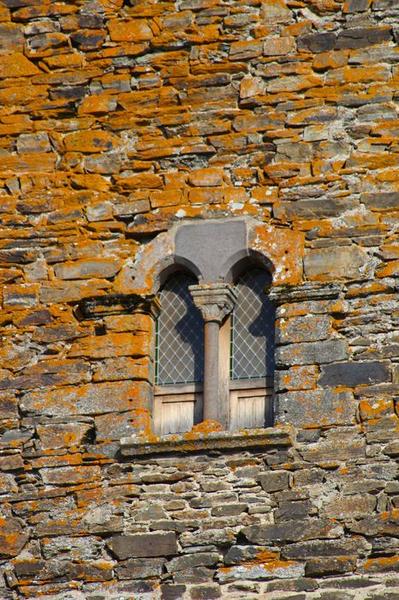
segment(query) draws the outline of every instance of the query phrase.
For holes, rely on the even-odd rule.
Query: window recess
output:
[[[161,310],[157,325],[156,346],[156,380],[153,416],[155,432],[162,435],[187,431],[203,420],[214,420],[220,422],[226,429],[255,428],[269,426],[272,421],[272,382],[274,363],[274,310],[265,292],[265,287],[270,284],[270,276],[267,271],[256,268],[248,268],[242,273],[235,285],[221,283],[198,285],[192,275],[185,273],[176,273],[169,278],[160,293]]]

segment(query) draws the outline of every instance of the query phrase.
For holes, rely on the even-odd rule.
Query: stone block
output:
[[[124,560],[130,558],[135,558],[172,556],[177,554],[176,534],[172,532],[163,533],[155,532],[153,533],[148,533],[125,535],[114,535],[107,545],[114,555],[120,560]]]
[[[13,52],[18,51],[23,51],[24,43],[24,37],[21,25],[14,23],[0,23],[0,54],[6,55]]]
[[[336,49],[353,49],[362,48],[389,41],[392,41],[392,29],[388,26],[382,26],[380,27],[372,27],[354,28],[343,30],[338,34],[336,45]]]
[[[288,8],[286,4],[285,0],[264,0],[262,7],[261,16],[264,20],[266,24],[275,23],[286,23],[290,21],[292,17],[292,13]]]
[[[59,390],[29,392],[25,394],[20,404],[20,408],[25,414],[60,417],[71,415],[96,415],[122,411],[128,411],[134,407],[142,408],[149,407],[150,400],[149,387],[145,382],[138,382],[124,381],[119,382],[88,384],[79,387],[73,386],[62,387],[62,396]]]
[[[294,391],[283,394],[279,394],[277,398],[276,415],[276,420],[281,423],[285,423],[304,428],[318,428],[322,426],[333,425],[346,425],[355,423],[357,404],[351,392],[337,392],[330,390],[315,390],[313,391]]]
[[[319,33],[309,34],[299,37],[298,42],[298,49],[305,49],[311,52],[316,53],[325,52],[334,49],[336,42],[336,34],[332,32],[327,32],[323,33]]]
[[[215,517],[236,516],[242,513],[247,511],[248,505],[244,503],[238,503],[234,504],[226,504],[222,506],[217,506],[211,509],[211,515]]]
[[[17,142],[17,150],[20,154],[34,152],[48,152],[52,151],[52,149],[49,138],[47,133],[40,133],[36,134],[22,134],[18,137]]]
[[[346,362],[329,364],[322,367],[319,382],[320,386],[337,387],[342,386],[351,387],[388,382],[391,380],[390,365],[389,361],[368,361],[366,362]]]
[[[200,566],[210,567],[215,565],[219,562],[221,558],[219,554],[214,552],[197,552],[193,554],[189,554],[175,558],[170,561],[166,565],[168,572],[175,573],[173,572],[194,568]]]
[[[29,538],[25,528],[24,528],[19,520],[8,516],[0,515],[0,558],[9,558],[17,556],[25,545]]]
[[[107,442],[114,440],[119,440],[123,437],[131,436],[135,434],[135,430],[132,425],[132,422],[134,418],[134,414],[131,410],[126,412],[122,412],[108,413],[104,415],[98,415],[94,417],[96,440],[98,443]]]
[[[151,577],[161,577],[163,566],[166,560],[162,558],[147,558],[143,559],[137,558],[139,559],[130,559],[123,562],[115,569],[118,578],[123,580],[125,579],[129,580],[134,579],[145,579]]]
[[[92,425],[89,423],[50,423],[45,425],[38,425],[36,429],[40,440],[40,444],[43,449],[60,448],[68,448],[80,445],[86,440],[87,442],[89,433],[92,429]]]
[[[209,168],[203,169],[195,170],[191,172],[188,179],[190,184],[194,186],[205,187],[219,186],[223,184],[223,170],[219,168]]]
[[[70,560],[81,561],[94,560],[100,557],[104,544],[101,539],[94,536],[86,537],[58,536],[60,537],[54,537],[42,538],[41,543],[43,557],[47,560],[54,558],[61,558]]]
[[[309,250],[305,257],[304,266],[306,275],[310,280],[331,281],[338,279],[360,279],[367,276],[368,256],[366,252],[357,246],[338,246]]]
[[[304,461],[308,461],[316,466],[320,464],[333,463],[339,461],[347,461],[348,455],[354,460],[363,460],[365,456],[366,445],[364,437],[360,436],[356,428],[350,427],[343,428],[339,428],[330,430],[323,435],[317,443],[308,444],[301,447],[301,455]]]
[[[127,379],[146,380],[151,380],[152,366],[149,357],[138,358],[122,357],[115,358],[111,358],[96,362],[93,366],[93,382],[106,381],[115,381]]]
[[[99,258],[91,258],[93,259],[61,263],[54,266],[54,272],[56,277],[64,280],[100,278],[107,278],[114,277],[120,269],[120,265],[118,261],[114,259]]]
[[[121,143],[119,139],[116,135],[104,130],[96,130],[94,131],[82,131],[70,133],[65,136],[64,142],[66,150],[71,152],[92,153],[100,153],[110,151],[116,149]]]
[[[372,210],[384,211],[397,210],[399,203],[399,192],[378,192],[372,193],[368,192],[361,195],[361,202],[368,208]]]
[[[186,585],[166,584],[162,584],[161,587],[161,600],[180,600],[183,596],[186,590]]]
[[[101,480],[101,471],[99,466],[86,466],[78,465],[80,466],[68,467],[46,468],[40,469],[40,474],[44,483],[55,485],[73,485]]]
[[[356,558],[344,556],[335,556],[337,557],[321,558],[316,558],[308,560],[306,563],[305,573],[307,577],[323,577],[352,572],[356,567]],[[334,595],[338,600],[338,597]]]
[[[148,22],[144,19],[130,19],[126,21],[114,19],[109,21],[108,27],[110,35],[110,39],[115,42],[141,42],[151,40],[153,36],[153,34]]]
[[[295,52],[296,48],[295,39],[292,37],[276,37],[268,36],[267,40],[264,45],[263,50],[263,56],[277,56],[286,55]]]
[[[301,199],[293,201],[287,200],[276,202],[273,206],[273,213],[276,218],[290,220],[324,218],[339,217],[345,210],[354,210],[357,206],[357,202],[350,199],[337,199],[331,198],[326,203],[325,199]],[[314,129],[306,128],[306,132],[315,131]]]
[[[368,494],[361,495],[356,495],[341,497],[338,496],[323,505],[321,512],[330,518],[336,519],[355,518],[360,518],[372,513],[376,507],[376,497]]]
[[[190,589],[190,598],[193,600],[211,600],[216,599],[221,597],[221,590],[218,584],[214,583],[215,584],[210,583],[206,585],[202,585],[194,586]]]
[[[285,471],[269,471],[271,472],[261,474],[258,478],[263,490],[269,493],[283,490],[288,489],[289,485],[289,473]]]
[[[337,525],[328,519],[310,519],[301,521],[299,520],[287,521],[279,524],[255,525],[243,528],[241,532],[250,543],[259,544],[268,544],[278,542],[291,542],[302,541],[320,538],[334,537],[334,529]]]
[[[346,0],[343,9],[344,13],[349,13],[349,14],[353,13],[362,12],[366,11],[370,4],[370,0]]]
[[[319,374],[319,369],[317,365],[308,365],[304,366],[298,366],[285,370],[275,371],[275,391],[285,391],[306,390],[315,388],[317,379]]]
[[[99,336],[91,336],[78,340],[74,342],[69,352],[69,357],[77,357],[84,356],[92,358],[112,358],[122,356],[142,356],[149,355],[151,346],[149,336],[145,332],[123,333],[116,333],[112,332],[107,334]]]
[[[40,74],[40,70],[20,52],[14,52],[0,57],[0,79],[12,77],[25,77]]]
[[[283,318],[276,321],[276,344],[283,344],[323,340],[331,336],[332,318],[326,315],[319,315],[315,316],[310,314],[306,316],[287,319]]]
[[[354,536],[351,538],[346,538],[330,540],[326,539],[322,540],[314,540],[290,544],[283,549],[282,554],[285,558],[295,560],[313,558],[340,556],[362,556],[367,554],[370,549],[370,543],[365,540],[362,536]]]
[[[249,581],[254,580],[259,581],[272,579],[284,579],[301,577],[305,575],[305,565],[299,562],[278,560],[272,560],[257,564],[256,562],[222,569],[220,569],[217,575],[218,580],[222,583],[234,582],[242,580]]]
[[[278,508],[274,513],[274,517],[277,522],[282,521],[297,519],[303,519],[309,517],[311,513],[315,513],[316,509],[309,500],[298,500],[296,501],[284,501],[280,502]]]
[[[28,309],[37,306],[38,302],[38,295],[39,289],[38,284],[23,284],[19,285],[9,285],[3,286],[3,302],[4,308],[17,309]]]
[[[280,366],[305,365],[312,365],[331,363],[341,360],[345,360],[348,356],[347,343],[344,339],[330,339],[330,340],[305,343],[300,343],[277,347],[275,354],[276,364]]]

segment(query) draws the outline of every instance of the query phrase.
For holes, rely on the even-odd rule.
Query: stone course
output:
[[[39,598],[50,600],[175,600],[242,599],[389,600],[399,597],[399,296],[399,104],[399,3],[395,0],[25,0],[0,0],[0,394],[0,599]],[[159,440],[151,431],[154,321],[133,296],[138,291],[150,302],[155,277],[137,269],[155,252],[167,253],[163,233],[185,220],[249,217],[261,223],[254,235],[276,261],[271,297],[276,301],[275,430],[230,435],[201,431]]]

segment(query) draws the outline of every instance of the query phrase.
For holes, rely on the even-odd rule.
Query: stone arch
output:
[[[156,294],[161,286],[165,273],[169,273],[180,266],[194,274],[200,283],[230,282],[234,277],[235,271],[247,262],[260,264],[271,273],[274,285],[296,285],[301,282],[303,271],[304,236],[301,232],[297,232],[262,223],[251,218],[230,218],[224,219],[195,220],[182,222],[173,226],[169,231],[162,233],[140,250],[133,261],[129,261],[122,269],[115,281],[115,291],[119,293]]]

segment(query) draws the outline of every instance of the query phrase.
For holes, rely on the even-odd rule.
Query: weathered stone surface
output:
[[[131,382],[124,382],[89,384],[80,387],[78,392],[76,386],[68,386],[63,388],[61,398],[59,390],[26,393],[20,405],[24,412],[31,414],[54,416],[103,414],[113,412],[117,409],[122,411],[131,409],[135,403],[145,405],[149,400],[147,387],[145,383]]]
[[[188,569],[195,567],[202,566],[206,566],[210,567],[215,565],[219,562],[221,557],[218,553],[208,553],[198,552],[194,554],[178,557],[173,559],[167,563],[166,567],[169,572],[173,572]]]
[[[284,489],[288,489],[289,479],[289,473],[284,471],[272,471],[272,472],[261,474],[259,477],[259,481],[263,489],[267,492],[274,492],[279,491]]]
[[[367,267],[368,259],[367,255],[363,250],[356,246],[343,246],[341,247],[334,247],[311,250],[305,258],[304,266],[307,277],[311,280],[328,281],[345,278],[354,279],[362,278],[367,272]]]
[[[100,478],[101,474],[99,467],[95,466],[94,467],[84,466],[77,466],[75,467],[58,467],[57,469],[49,468],[41,469],[40,473],[44,483],[66,485],[72,485],[81,483],[94,481]]]
[[[388,362],[343,362],[341,363],[331,364],[323,366],[321,372],[321,376],[319,380],[319,385],[334,387],[343,386],[354,387],[359,385],[363,385],[381,383],[390,381],[391,376]]]
[[[295,598],[299,600],[391,600],[398,595],[399,488],[398,484],[399,364],[397,279],[399,274],[398,7],[397,0],[253,0],[246,2],[183,0],[176,2],[4,0],[0,4],[0,420],[0,598],[48,598],[52,600],[140,598]],[[273,378],[271,333],[267,385],[274,390],[272,428],[224,432],[214,423],[158,440],[152,429],[155,329],[153,318],[132,311],[126,294],[158,294],[160,284],[176,267],[170,234],[183,222],[205,226],[201,240],[187,234],[184,258],[192,262],[205,253],[202,269],[233,282],[252,264],[270,269],[270,294],[277,304],[275,325],[276,367]],[[82,313],[80,301],[96,297],[97,314]],[[227,248],[235,248],[236,267],[225,262]],[[220,225],[235,220],[232,234]]]
[[[145,579],[149,577],[159,577],[162,573],[162,568],[166,559],[160,558],[146,558],[144,559],[130,559],[120,564],[120,565],[116,570],[118,578],[130,580],[131,579]]]
[[[231,582],[239,580],[254,580],[258,581],[267,580],[272,578],[281,579],[300,577],[305,574],[304,564],[293,562],[295,561],[270,561],[270,563],[266,562],[256,565],[242,565],[220,569],[218,573],[218,580],[222,583]]]
[[[119,269],[118,262],[112,259],[93,259],[91,260],[85,260],[55,265],[54,270],[56,277],[66,280],[75,279],[89,279],[98,277],[102,277],[106,278],[115,276]]]
[[[0,533],[0,556],[3,558],[9,558],[18,555],[19,553],[25,545],[29,538],[27,534],[24,530],[24,528],[18,520],[11,517],[2,515],[0,518],[0,526],[1,524]]]
[[[276,341],[279,344],[313,341],[323,340],[330,336],[331,332],[331,319],[327,316],[315,316],[309,315],[305,317],[299,317],[288,319],[282,319],[277,322]]]
[[[170,531],[166,533],[154,533],[127,535],[117,535],[112,537],[108,545],[111,551],[116,555],[118,559],[124,560],[130,558],[173,556],[177,553],[176,535]]]
[[[343,360],[347,358],[347,345],[345,341],[341,339],[333,339],[329,340],[307,343],[300,343],[293,345],[278,347],[276,350],[276,364],[283,366],[322,363],[332,363],[339,360]]]
[[[365,494],[366,495],[355,495],[342,498],[337,497],[326,504],[323,508],[327,516],[333,518],[340,519],[348,517],[358,518],[370,514],[375,509],[376,503],[376,498],[373,496]]]
[[[92,429],[91,423],[49,423],[51,424],[37,426],[37,432],[42,448],[47,449],[78,446],[84,443],[85,439],[88,440],[89,434]]]
[[[369,550],[369,545],[361,536],[350,539],[328,540],[318,541],[309,541],[291,544],[283,549],[283,556],[289,559],[295,559],[293,560],[321,557],[342,556],[362,555]]]
[[[314,520],[305,520],[301,521],[297,520],[271,525],[255,525],[243,529],[242,533],[249,542],[257,544],[267,544],[273,542],[284,541],[284,542],[322,538],[334,537],[334,524],[326,519],[316,519]]]

